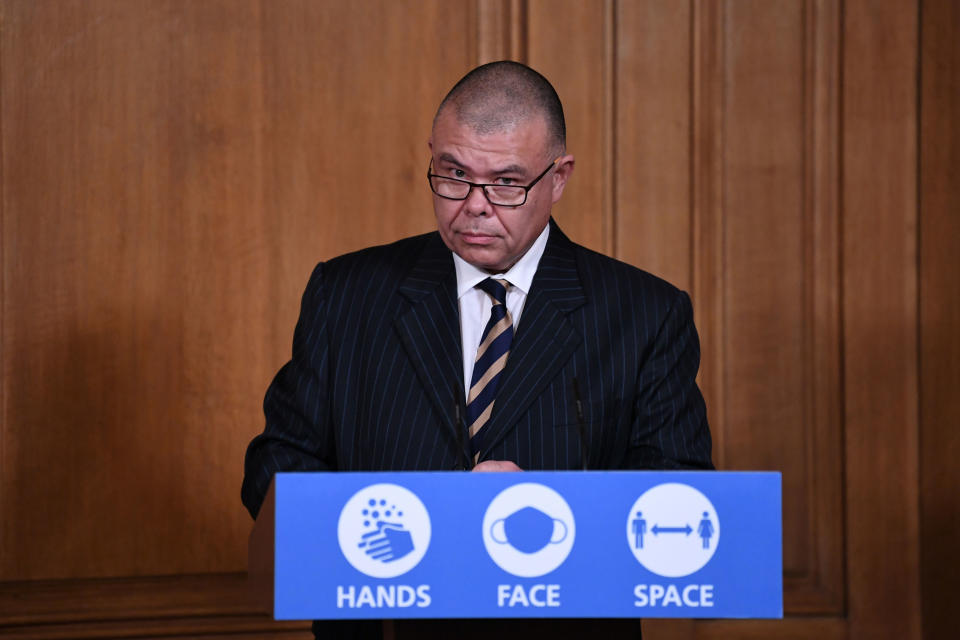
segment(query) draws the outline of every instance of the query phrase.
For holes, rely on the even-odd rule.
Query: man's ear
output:
[[[557,166],[554,170],[552,178],[553,191],[552,196],[552,202],[555,204],[560,200],[566,184],[574,169],[575,164],[575,160],[574,156],[569,154],[564,156],[558,161]]]

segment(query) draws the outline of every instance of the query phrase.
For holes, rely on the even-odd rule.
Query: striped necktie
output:
[[[489,278],[476,285],[492,298],[491,315],[482,335],[478,349],[468,394],[466,411],[471,453],[475,461],[479,458],[482,442],[481,430],[490,417],[499,380],[505,367],[514,333],[511,316],[506,306],[506,294],[510,284],[505,280],[497,280]]]

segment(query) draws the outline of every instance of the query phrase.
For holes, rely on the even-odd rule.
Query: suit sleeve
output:
[[[328,362],[329,355],[322,262],[314,270],[302,299],[299,319],[295,330],[291,360],[282,367],[268,388],[264,401],[265,427],[263,432],[252,440],[246,452],[241,496],[243,503],[255,519],[274,475],[277,471],[299,471],[332,470],[336,468],[335,450],[329,416]]]
[[[677,291],[668,308],[638,377],[629,444],[624,467],[632,469],[712,469],[711,442],[704,401],[695,380],[700,361],[699,341],[693,319],[692,305],[686,293]]]

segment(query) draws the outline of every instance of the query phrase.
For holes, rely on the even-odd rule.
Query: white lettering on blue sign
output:
[[[346,587],[337,585],[337,608],[360,608],[364,607],[377,608],[404,608],[414,606],[421,608],[431,606],[431,597],[429,593],[429,585],[421,585],[417,587],[406,585],[377,585],[375,589],[367,585],[362,586],[358,589],[352,585]]]
[[[675,585],[664,586],[659,584],[637,584],[634,590],[634,595],[636,599],[634,603],[635,607],[665,607],[669,606],[684,607],[713,607],[713,585],[703,585],[691,584],[683,587],[682,591]]]
[[[514,607],[518,606],[529,607],[560,607],[560,584],[535,584],[526,590],[522,584],[513,585],[499,584],[497,590],[498,607]]]

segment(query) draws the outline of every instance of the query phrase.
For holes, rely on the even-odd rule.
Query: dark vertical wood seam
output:
[[[817,531],[822,527],[816,510],[818,489],[816,466],[813,460],[816,450],[817,431],[816,420],[816,390],[811,378],[817,357],[815,332],[817,308],[816,254],[817,250],[816,224],[813,219],[819,215],[817,194],[816,145],[818,123],[817,96],[817,45],[815,3],[804,0],[801,10],[801,56],[802,60],[801,95],[801,130],[802,147],[800,196],[802,251],[801,307],[803,315],[801,359],[802,411],[801,423],[806,434],[803,441],[804,471],[809,481],[804,488],[809,527],[805,557],[809,575],[812,571],[814,584],[818,582],[819,566],[817,559],[820,554]]]
[[[843,575],[842,612],[847,619],[850,615],[849,576],[850,539],[847,526],[848,498],[847,450],[846,369],[847,358],[845,298],[845,213],[846,173],[845,152],[845,91],[846,75],[844,62],[846,58],[846,4],[844,0],[839,0],[838,51],[837,88],[838,131],[837,142],[838,165],[837,170],[837,187],[838,191],[835,227],[837,235],[837,280],[839,369],[837,382],[841,399],[839,425],[842,435],[840,442],[841,502],[843,537],[842,546],[843,554],[841,571]]]
[[[7,4],[0,6],[0,468],[9,469],[6,459],[6,432],[8,409],[7,387],[5,373],[6,337],[5,308],[8,270],[6,262],[5,227],[6,194],[5,183],[5,124],[3,105],[5,92],[6,69],[4,63],[3,46],[6,42],[6,16]],[[6,491],[0,488],[0,514],[7,514],[6,503]],[[0,525],[0,549],[8,549],[4,539],[5,527]],[[0,487],[9,485],[0,478]],[[4,560],[3,553],[0,553],[0,560]]]
[[[618,229],[617,184],[616,171],[617,147],[616,142],[617,112],[617,0],[607,0],[604,7],[604,59],[603,70],[605,111],[604,116],[606,120],[604,129],[605,195],[604,218],[607,228],[604,236],[605,252],[618,259],[622,258],[618,243]]]
[[[724,2],[719,5],[718,13],[713,25],[717,73],[720,77],[716,99],[719,115],[714,117],[716,126],[714,148],[716,152],[714,176],[712,176],[715,189],[716,204],[712,216],[715,220],[714,224],[719,230],[719,255],[716,259],[719,267],[719,279],[720,287],[718,293],[720,301],[719,325],[717,333],[718,343],[718,360],[721,364],[722,380],[722,398],[727,398],[730,394],[730,380],[726,374],[727,328],[729,324],[726,290],[728,271],[727,267],[726,182],[725,170],[726,166],[726,143],[725,139],[727,112],[726,106],[727,88],[726,36],[728,31],[728,3]],[[724,400],[723,406],[722,427],[730,423],[727,413],[727,404]]]
[[[701,9],[698,0],[689,0],[689,38],[688,125],[688,242],[690,295],[694,304],[695,313],[704,311],[700,304],[703,299],[703,292],[707,287],[703,286],[698,255],[701,243],[697,237],[700,233],[698,192],[700,181],[698,172],[699,162],[697,154],[697,138],[702,128],[698,119],[699,115],[698,101],[702,92],[699,85],[700,75],[697,71],[701,69],[699,57],[701,47],[700,28]],[[698,375],[702,380],[703,363]],[[711,421],[711,432],[716,428]],[[708,402],[708,416],[711,415]],[[701,325],[701,338],[703,333]]]
[[[482,9],[481,4],[482,0],[470,0],[464,17],[466,23],[464,26],[466,54],[468,60],[472,61],[473,65],[477,65],[481,63],[480,57],[482,48],[480,43],[483,37],[483,22],[481,16]]]
[[[845,108],[844,101],[846,41],[845,37],[846,7],[845,0],[838,0],[839,4],[837,60],[837,185],[836,214],[834,223],[837,236],[836,294],[838,331],[839,367],[837,383],[841,400],[838,410],[839,427],[841,432],[840,445],[840,484],[843,540],[842,544],[843,554],[841,563],[842,581],[842,614],[848,618],[850,614],[849,581],[849,536],[846,519],[848,496],[846,429],[846,377],[845,306],[844,249],[845,245],[844,230],[845,155],[844,118]]]
[[[513,0],[507,13],[508,19],[506,34],[509,44],[510,58],[528,65],[529,53],[529,32],[528,23],[529,9],[528,0]]]
[[[690,296],[695,302],[698,298],[698,287],[699,281],[696,275],[698,266],[696,234],[698,229],[696,223],[696,191],[697,187],[696,136],[698,131],[696,101],[698,96],[696,71],[698,64],[697,29],[699,12],[696,0],[688,0],[688,40],[689,44],[688,61],[688,182],[687,186],[688,196],[688,280],[690,284]]]
[[[714,462],[723,468],[724,426],[727,420],[725,399],[729,386],[725,373],[725,340],[726,310],[723,292],[725,280],[725,245],[723,221],[724,199],[723,173],[724,167],[723,141],[725,117],[725,97],[723,87],[725,45],[723,39],[726,13],[724,4],[703,0],[693,0],[691,10],[691,140],[690,144],[691,252],[691,277],[701,318],[708,318],[700,327],[706,327],[704,349],[706,365],[709,372],[706,379],[714,443]]]
[[[807,14],[810,24],[807,30],[813,50],[813,66],[810,72],[812,95],[806,104],[811,105],[812,143],[810,160],[805,168],[812,173],[808,194],[813,200],[809,207],[813,228],[811,310],[811,327],[807,334],[815,351],[811,369],[805,375],[805,381],[816,381],[819,368],[830,365],[829,371],[839,378],[830,380],[832,389],[827,393],[815,383],[811,384],[810,411],[811,445],[808,469],[815,483],[821,476],[816,475],[818,453],[826,449],[839,448],[835,467],[829,469],[838,473],[837,481],[843,486],[843,455],[842,418],[843,394],[837,390],[842,382],[842,372],[832,370],[840,363],[842,331],[840,316],[842,301],[838,294],[841,281],[839,223],[839,186],[837,182],[840,169],[839,135],[840,55],[839,44],[840,26],[839,22],[840,10],[837,3],[815,0]],[[844,588],[843,559],[831,558],[821,546],[817,546],[813,555],[814,587],[821,595],[820,601],[829,607],[822,613],[842,613]],[[825,347],[817,342],[817,319],[822,307],[828,310],[831,342]],[[828,514],[817,512],[812,533],[817,541],[821,540]],[[815,488],[813,507],[823,510],[823,497],[832,478]],[[841,517],[837,523],[839,531],[829,531],[844,540],[846,533],[845,520]],[[830,97],[821,111],[819,91]],[[829,271],[820,268],[825,264],[832,267]],[[825,234],[829,241],[820,243]],[[824,251],[831,254],[824,259]]]
[[[925,619],[925,590],[923,545],[924,541],[924,467],[923,388],[923,328],[924,324],[923,307],[923,270],[921,257],[923,232],[922,168],[923,152],[923,85],[922,66],[924,1],[917,0],[916,46],[914,63],[915,87],[915,127],[914,136],[916,148],[915,169],[915,209],[914,213],[915,243],[915,320],[916,380],[915,378],[917,441],[916,451],[917,485],[917,544],[915,550],[918,573],[918,590],[920,605],[919,619],[920,637],[924,639]]]

